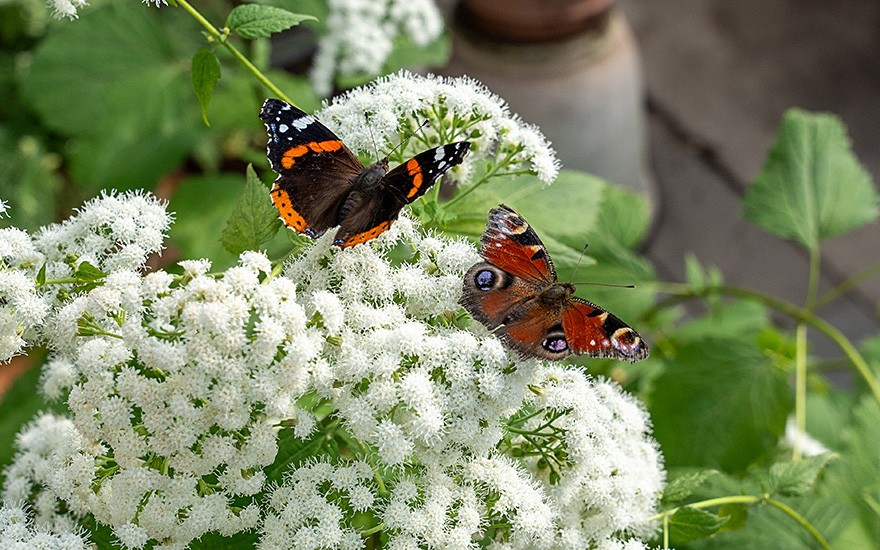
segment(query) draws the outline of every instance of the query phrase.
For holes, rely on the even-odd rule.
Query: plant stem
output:
[[[664,511],[650,518],[649,521],[663,520],[664,526],[664,547],[668,548],[668,518],[675,514],[678,510],[686,506],[693,508],[700,509],[729,504],[751,504],[766,503],[782,511],[803,527],[813,538],[823,550],[827,550],[831,548],[820,532],[802,516],[789,506],[766,495],[761,496],[747,495],[738,495],[711,499],[689,504]]]
[[[695,291],[685,284],[675,283],[653,283],[657,291],[673,295],[684,300],[700,298],[712,292],[756,301],[785,314],[800,322],[804,323],[817,329],[833,341],[847,357],[865,381],[876,400],[880,403],[880,383],[874,375],[866,361],[848,338],[836,328],[810,311],[770,295],[744,288],[726,285],[721,285]]]
[[[795,362],[796,366],[795,375],[795,419],[798,432],[792,444],[793,448],[792,455],[793,460],[800,460],[802,457],[802,443],[806,433],[806,408],[807,385],[806,381],[807,377],[807,325],[803,323],[798,323],[796,330],[796,358]]]
[[[832,301],[838,297],[859,285],[859,284],[872,278],[880,273],[880,262],[878,262],[835,287],[816,300],[815,308],[818,309]]]
[[[177,4],[195,18],[211,35],[216,41],[220,43],[237,59],[265,86],[274,94],[279,98],[291,104],[295,104],[276,86],[234,46],[227,40],[228,34],[222,33],[208,21],[192,6],[185,0],[176,0]]]

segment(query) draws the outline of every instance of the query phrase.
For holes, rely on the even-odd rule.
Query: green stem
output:
[[[789,506],[766,495],[760,496],[742,495],[740,496],[730,496],[711,499],[685,505],[688,507],[700,509],[731,504],[749,504],[766,503],[777,508],[793,519],[806,530],[823,550],[827,550],[831,547],[819,531],[802,516]],[[649,521],[664,520],[664,545],[668,548],[668,519],[684,506],[680,506],[657,514],[649,519]]]
[[[366,538],[372,536],[372,535],[381,531],[384,529],[384,523],[381,523],[366,530],[365,530],[360,533],[362,538]]]
[[[785,314],[800,322],[810,325],[824,334],[836,344],[847,357],[865,381],[876,400],[880,403],[880,383],[874,375],[866,361],[849,339],[833,326],[823,319],[817,316],[813,312],[772,296],[748,289],[725,285],[712,287],[696,292],[685,284],[673,283],[654,283],[657,291],[673,295],[685,300],[701,298],[708,294],[715,292],[722,294],[756,301]]]
[[[807,293],[807,301],[805,307],[811,311],[815,311],[815,307],[818,297],[818,289],[820,277],[820,255],[818,246],[810,248],[809,257],[809,273]]]
[[[802,440],[805,433],[806,435],[806,407],[807,385],[807,325],[803,323],[798,323],[796,330],[796,346],[795,403],[795,419],[798,432],[793,443],[792,455],[794,461],[802,459]]]
[[[835,287],[816,300],[815,309],[819,309],[843,294],[859,285],[859,284],[872,278],[880,273],[880,261]]]
[[[178,4],[198,21],[212,36],[216,41],[220,43],[237,59],[266,87],[279,98],[291,104],[295,104],[236,48],[227,40],[228,34],[222,33],[208,21],[192,6],[185,0],[176,0]]]
[[[479,180],[462,192],[458,194],[444,204],[444,208],[449,208],[466,196],[485,183],[492,177],[496,176],[501,168],[507,165],[519,151],[515,151],[510,153],[502,160],[491,169]]]

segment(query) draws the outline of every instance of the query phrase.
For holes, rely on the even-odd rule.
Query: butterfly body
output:
[[[428,149],[390,171],[387,157],[366,168],[335,134],[310,115],[278,99],[266,99],[260,114],[268,133],[267,157],[273,170],[279,174],[271,192],[271,198],[286,226],[314,238],[319,236],[332,227],[339,226],[334,243],[343,248],[371,240],[389,228],[403,207],[419,198],[450,168],[460,163],[469,148],[469,142],[463,141]]]
[[[485,325],[522,356],[558,360],[573,354],[585,353],[595,357],[608,357],[634,362],[648,356],[647,346],[638,334],[619,318],[590,302],[574,296],[575,285],[558,281],[554,267],[545,247],[529,224],[511,208],[502,205],[490,211],[486,231],[481,238],[483,261],[472,266],[465,275],[461,302],[474,318]]]

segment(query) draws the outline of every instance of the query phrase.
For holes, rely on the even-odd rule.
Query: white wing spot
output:
[[[590,346],[595,346],[596,344],[595,340],[593,339],[591,339],[590,342]]]
[[[292,124],[296,129],[301,130],[305,129],[308,126],[316,119],[310,116],[306,116],[298,119],[294,120]]]
[[[439,161],[443,159],[445,155],[445,151],[443,146],[437,148],[435,154],[435,158],[434,156],[435,161]]]
[[[289,129],[289,127],[285,124],[280,124],[278,127],[278,131],[283,134],[286,133]]]

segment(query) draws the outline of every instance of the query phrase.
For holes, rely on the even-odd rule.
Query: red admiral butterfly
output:
[[[335,226],[340,226],[333,243],[344,248],[369,241],[388,229],[396,219],[401,209],[424,194],[444,172],[461,162],[470,145],[466,140],[430,149],[419,154],[389,172],[387,156],[369,167],[364,166],[336,135],[310,115],[279,99],[266,99],[260,112],[269,136],[267,155],[272,169],[279,174],[271,192],[273,202],[286,226],[314,238]]]
[[[506,205],[489,211],[487,227],[481,238],[483,262],[473,265],[465,275],[461,303],[471,314],[522,356],[553,360],[560,360],[571,354],[588,354],[594,357],[607,357],[635,362],[648,356],[648,348],[638,333],[614,315],[585,300],[573,296],[575,289],[573,283],[559,283],[552,262],[542,241],[522,216]]]

